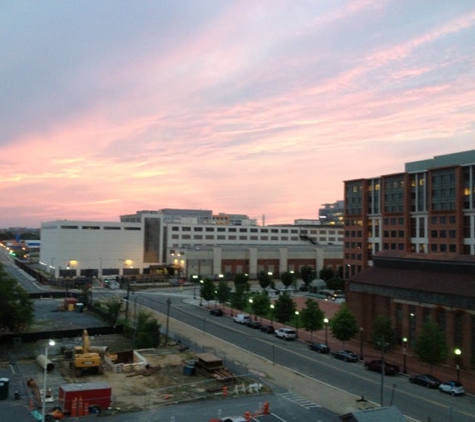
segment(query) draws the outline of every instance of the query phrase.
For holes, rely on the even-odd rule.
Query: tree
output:
[[[295,316],[296,305],[292,298],[288,294],[284,292],[283,295],[282,293],[274,304],[274,313],[276,321],[280,322],[280,323],[284,324]]]
[[[160,343],[160,336],[159,331],[161,326],[151,313],[146,311],[139,311],[135,324],[134,343],[136,348],[140,349],[143,348],[153,348],[157,347]]]
[[[430,371],[432,374],[433,365],[435,364],[444,362],[447,357],[448,349],[444,335],[440,330],[437,324],[433,322],[429,322],[423,325],[421,333],[416,342],[415,351],[416,354],[421,361],[429,363],[430,367]]]
[[[272,284],[272,279],[268,272],[262,271],[258,273],[258,280],[259,284],[263,290],[264,290]]]
[[[234,282],[235,288],[236,290],[240,289],[240,291],[248,291],[250,290],[250,286],[248,280],[248,276],[245,274],[236,274],[234,278]]]
[[[305,303],[305,307],[301,310],[300,315],[302,323],[303,328],[311,332],[311,339],[313,342],[313,332],[317,331],[322,329],[324,325],[323,321],[324,319],[324,312],[320,309],[319,305],[316,301],[311,298],[308,298]]]
[[[312,281],[315,277],[315,272],[313,268],[309,266],[302,266],[300,270],[300,275],[304,283],[307,287]]]
[[[327,288],[331,290],[344,290],[344,281],[342,278],[338,277],[334,277],[326,281],[327,287]]]
[[[334,272],[332,267],[324,267],[320,270],[319,277],[325,281],[327,281],[333,278],[334,276]]]
[[[215,297],[215,289],[214,282],[208,278],[205,278],[201,287],[200,292],[201,297],[205,300],[209,302],[209,301],[214,299]]]
[[[122,301],[118,299],[111,298],[104,302],[105,310],[105,318],[108,323],[112,325],[116,325],[119,318],[122,306]]]
[[[229,301],[231,294],[231,289],[228,284],[226,280],[220,280],[218,284],[217,290],[216,297],[219,303],[224,304]]]
[[[281,280],[284,286],[287,288],[293,284],[294,284],[295,280],[294,278],[294,274],[290,272],[283,272],[281,275]]]
[[[247,281],[244,283],[235,283],[235,290],[231,295],[231,305],[232,307],[242,311],[246,308],[247,304],[247,297],[248,285]]]
[[[252,297],[253,301],[251,305],[251,307],[253,314],[262,318],[262,317],[267,315],[269,311],[270,307],[270,299],[266,291],[264,291],[258,294],[257,294]]]
[[[33,303],[30,299],[27,292],[20,286],[14,278],[7,274],[2,265],[0,263],[0,332],[21,332],[26,330],[32,323],[34,319],[34,308]]]
[[[342,304],[338,312],[331,318],[330,323],[331,332],[334,337],[343,342],[343,346],[347,340],[349,340],[355,336],[359,332],[359,328],[356,319],[349,309],[345,304]]]
[[[397,342],[397,338],[396,333],[392,327],[390,319],[384,316],[378,316],[374,321],[372,330],[371,335],[371,339],[373,346],[375,350],[380,350],[384,353],[389,353],[393,351],[395,347]]]

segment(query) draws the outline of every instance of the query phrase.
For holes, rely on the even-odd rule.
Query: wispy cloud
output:
[[[2,159],[0,225],[34,225],[53,218],[117,220],[119,215],[141,209],[196,208],[245,213],[271,223],[290,222],[297,218],[316,218],[320,204],[343,198],[343,180],[403,171],[405,162],[472,148],[475,125],[475,6],[463,1],[455,7],[448,3],[403,3],[395,0],[375,1],[299,2],[206,1],[197,3],[108,1],[96,2],[85,0],[79,4],[42,2],[12,3],[3,6],[0,38],[2,83],[0,87],[0,155]]]

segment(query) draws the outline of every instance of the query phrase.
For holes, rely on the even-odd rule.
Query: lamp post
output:
[[[273,325],[274,309],[275,305],[274,307],[274,304],[270,304],[271,314],[271,326]]]
[[[199,306],[202,306],[202,294],[203,284],[204,282],[201,278],[200,280],[200,301]]]
[[[364,360],[363,349],[363,337],[364,331],[363,327],[360,327],[360,360],[362,361]]]
[[[406,359],[407,347],[407,343],[408,339],[405,337],[402,339],[403,343],[403,373],[406,374],[407,374]]]
[[[166,301],[167,307],[167,317],[166,322],[165,347],[167,346],[168,337],[169,329],[169,320],[170,310],[171,300],[169,297]]]
[[[296,338],[300,337],[299,336],[298,334],[299,328],[299,311],[295,311],[296,321]]]
[[[192,274],[193,286],[194,286],[193,291],[193,298],[196,299],[196,282],[198,278],[198,275],[194,274],[193,276]]]
[[[328,318],[324,318],[323,323],[324,321],[325,329],[325,344],[328,345],[328,326],[329,320]]]
[[[251,297],[249,300],[250,307],[251,319],[252,321],[252,310],[253,300]]]
[[[48,364],[47,366],[48,356],[48,346],[52,346],[51,347],[55,345],[55,341],[53,340],[49,340],[49,343],[46,345],[45,350],[44,374],[43,394],[42,405],[42,421],[45,422],[46,420],[45,416],[46,402],[47,381],[47,370]]]
[[[460,383],[460,357],[462,352],[461,351],[458,347],[454,351],[455,356],[456,354],[456,364],[457,378],[457,382]]]

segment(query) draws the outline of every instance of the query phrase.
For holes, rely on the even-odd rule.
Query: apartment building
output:
[[[462,152],[435,157],[431,159],[406,163],[405,172],[364,179],[344,181],[345,198],[344,219],[344,256],[346,276],[349,277],[372,265],[373,256],[381,251],[389,251],[440,254],[475,254],[475,150]]]
[[[373,322],[379,315],[387,316],[392,322],[401,343],[412,353],[418,337],[422,331],[424,324],[430,320],[436,322],[445,336],[449,351],[447,363],[454,364],[458,362],[465,368],[473,367],[475,360],[475,286],[473,277],[475,269],[475,151],[472,150],[405,164],[405,172],[366,179],[345,181],[344,271],[347,281],[347,304],[358,320],[363,338],[369,341]],[[460,352],[454,356],[455,348]]]

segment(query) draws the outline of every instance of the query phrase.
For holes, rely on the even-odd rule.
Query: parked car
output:
[[[224,314],[223,310],[220,308],[214,308],[210,310],[210,314],[216,316],[223,316]]]
[[[254,321],[251,319],[245,324],[249,327],[255,329],[260,329],[262,325],[259,321]]]
[[[246,419],[242,417],[238,416],[233,416],[235,417],[227,417],[220,419],[219,418],[219,422],[246,422]]]
[[[441,383],[441,381],[435,377],[429,374],[419,374],[409,378],[409,381],[412,383],[424,386],[430,388],[438,388]]]
[[[381,373],[382,369],[383,361],[380,359],[376,359],[369,361],[365,362],[364,367],[365,365],[365,369],[370,370]],[[400,372],[400,369],[398,365],[392,364],[389,363],[385,361],[384,364],[384,369],[385,375],[395,375]]]
[[[456,381],[447,381],[445,382],[440,384],[439,386],[439,390],[440,392],[444,392],[452,395],[452,396],[465,394],[465,392],[464,388],[462,384]]]
[[[349,350],[340,350],[336,352],[332,352],[332,356],[336,358],[337,359],[342,360],[346,362],[354,362],[358,361],[358,356],[353,352]]]
[[[274,325],[262,325],[260,329],[260,331],[261,331],[267,334],[274,334],[275,330],[273,326]]]
[[[309,349],[315,351],[319,353],[326,354],[330,352],[330,348],[326,344],[322,343],[312,343],[309,345]]]
[[[277,338],[280,338],[286,340],[294,340],[296,337],[296,332],[294,329],[286,328],[282,328],[275,330],[275,333],[274,333]]]
[[[233,320],[235,323],[246,324],[250,321],[250,316],[246,314],[239,314],[235,316],[234,315]]]

